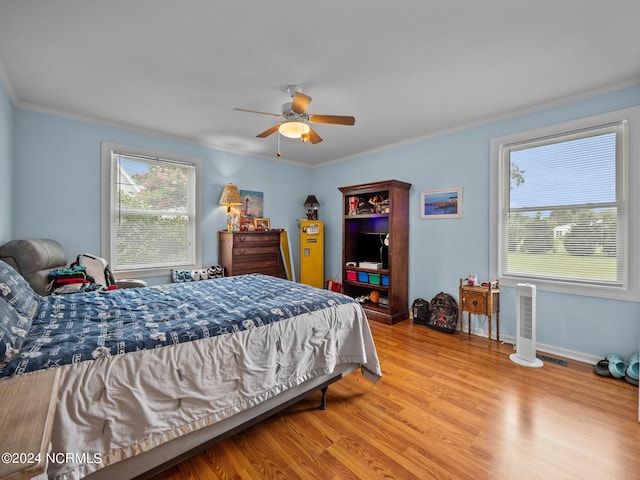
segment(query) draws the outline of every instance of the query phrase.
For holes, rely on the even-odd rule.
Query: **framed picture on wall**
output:
[[[421,205],[420,210],[422,219],[435,219],[458,218],[462,218],[462,187],[446,188],[424,191],[421,195]]]
[[[263,217],[264,213],[264,196],[263,192],[244,190],[240,189],[240,193],[243,203],[239,208],[241,212],[241,217],[251,220],[258,218]]]

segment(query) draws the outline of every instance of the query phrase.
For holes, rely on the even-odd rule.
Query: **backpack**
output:
[[[429,302],[421,298],[416,298],[412,304],[411,309],[411,315],[415,324],[427,325]]]
[[[459,312],[457,303],[453,295],[441,292],[434,296],[429,304],[429,309],[427,325],[429,328],[448,333],[452,333],[456,331],[457,327]]]
[[[71,266],[82,266],[86,267],[86,271],[89,276],[93,277],[95,283],[106,289],[116,283],[114,276],[108,263],[105,259],[86,253],[77,256],[76,261]]]

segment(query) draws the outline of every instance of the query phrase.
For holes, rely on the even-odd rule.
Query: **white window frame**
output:
[[[640,106],[621,110],[527,131],[520,132],[492,139],[490,145],[490,277],[499,279],[502,285],[511,286],[525,282],[534,283],[539,290],[596,297],[636,301],[640,300],[640,251],[640,217],[640,164]],[[510,145],[546,138],[551,138],[582,130],[595,128],[617,122],[625,122],[627,126],[627,134],[622,147],[624,178],[624,205],[627,209],[623,213],[626,224],[624,257],[626,266],[626,273],[621,285],[604,285],[584,283],[550,278],[538,278],[505,274],[502,263],[504,243],[502,231],[506,226],[503,215],[505,210],[503,188],[509,188],[510,171],[504,171],[502,162],[503,148]]]
[[[202,169],[202,161],[197,158],[182,157],[164,152],[160,152],[143,148],[109,142],[102,142],[101,149],[102,164],[101,197],[101,255],[111,262],[112,242],[112,221],[115,217],[111,212],[113,185],[112,153],[137,156],[188,165],[195,168],[194,194],[195,206],[194,231],[191,256],[193,263],[168,267],[154,267],[134,269],[118,269],[117,265],[111,264],[115,278],[140,277],[149,277],[167,275],[171,275],[171,268],[182,269],[191,269],[198,268],[202,261],[201,234],[202,212],[201,187]]]

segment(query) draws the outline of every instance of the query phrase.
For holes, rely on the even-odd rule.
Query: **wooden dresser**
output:
[[[225,270],[225,275],[229,276],[253,273],[260,273],[282,278],[286,277],[280,246],[280,230],[270,230],[265,232],[261,231],[233,232],[222,231],[218,233],[218,262]]]

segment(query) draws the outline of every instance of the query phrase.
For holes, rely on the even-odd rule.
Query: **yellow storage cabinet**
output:
[[[299,220],[300,242],[299,246],[300,258],[300,283],[307,284],[319,288],[324,288],[324,227],[323,222],[316,220],[303,220]]]

